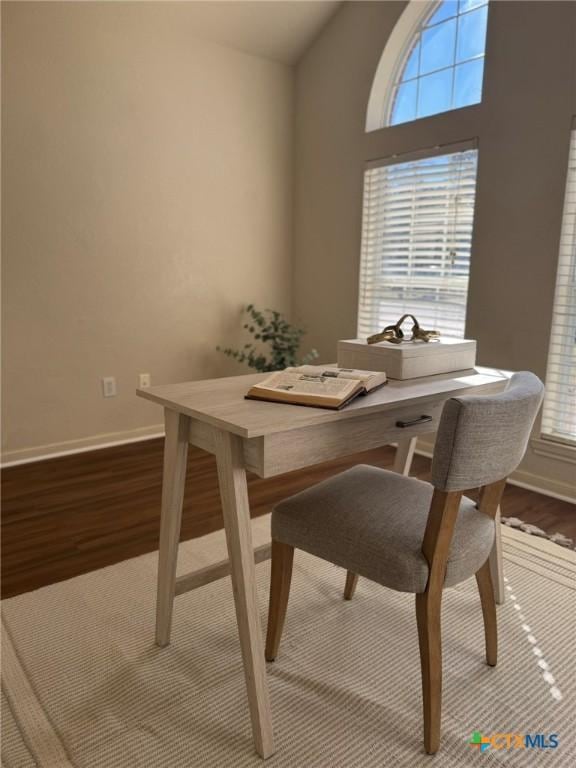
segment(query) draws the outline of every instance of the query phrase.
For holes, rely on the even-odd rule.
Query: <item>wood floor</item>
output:
[[[157,549],[158,539],[163,439],[157,439],[4,469],[2,480],[2,597],[10,597]],[[181,540],[193,538],[221,528],[222,522],[214,457],[190,446]],[[249,476],[249,490],[253,516],[264,514],[279,500],[359,462],[390,468],[394,454],[393,448],[382,448],[267,480]],[[503,515],[521,517],[551,533],[558,531],[576,540],[576,510],[573,505],[508,485],[504,496]],[[424,478],[428,477],[430,461],[417,455],[412,474]]]

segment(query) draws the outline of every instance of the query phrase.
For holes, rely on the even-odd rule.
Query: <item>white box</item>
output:
[[[403,380],[443,373],[473,369],[476,361],[476,341],[455,338],[442,337],[438,340],[426,343],[421,341],[396,344],[386,341],[370,345],[363,339],[342,340],[338,342],[337,356],[339,367],[378,371],[384,371],[389,378]]]

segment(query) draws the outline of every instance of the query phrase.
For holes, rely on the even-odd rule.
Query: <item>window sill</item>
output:
[[[539,455],[573,464],[576,464],[576,445],[570,445],[566,443],[557,442],[539,437],[532,439],[531,444],[534,453]]]

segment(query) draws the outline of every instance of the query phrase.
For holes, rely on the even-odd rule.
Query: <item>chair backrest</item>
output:
[[[438,430],[432,466],[432,484],[440,491],[458,491],[485,486],[507,477],[519,464],[524,455],[535,419],[543,399],[544,387],[538,377],[528,371],[513,374],[505,391],[494,395],[480,396],[472,395],[453,398],[447,401],[443,410]]]

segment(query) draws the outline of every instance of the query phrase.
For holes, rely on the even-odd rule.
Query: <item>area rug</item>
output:
[[[482,617],[474,580],[447,591],[443,611],[444,662],[443,731],[441,751],[433,758],[422,752],[420,674],[413,596],[391,592],[361,579],[354,601],[342,601],[343,571],[303,553],[297,553],[290,606],[279,659],[268,667],[277,751],[265,764],[270,768],[385,768],[437,766],[535,765],[574,766],[574,636],[576,560],[573,552],[514,530],[503,528],[508,601],[498,609],[501,660],[495,669],[484,664]],[[253,752],[229,577],[177,598],[171,647],[161,650],[153,645],[156,554],[150,554],[3,602],[3,767],[146,768],[239,768],[264,765]],[[182,544],[178,571],[185,572],[226,556],[222,533]],[[262,626],[265,618],[270,563],[257,565]],[[498,750],[485,738],[507,733],[544,737],[521,748],[501,737]],[[253,524],[256,544],[268,538],[269,520],[262,517]]]

